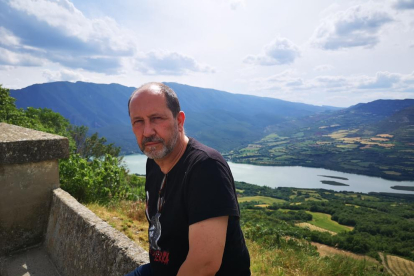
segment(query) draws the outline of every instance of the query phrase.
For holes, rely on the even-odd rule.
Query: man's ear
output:
[[[176,120],[177,118],[178,128],[181,133],[184,129],[185,115],[186,114],[182,111],[180,111],[177,115],[177,116]]]

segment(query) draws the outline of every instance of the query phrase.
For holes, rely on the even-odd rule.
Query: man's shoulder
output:
[[[188,146],[189,146],[189,155],[196,159],[200,161],[210,159],[216,160],[217,161],[226,163],[226,162],[223,157],[218,151],[199,142],[195,139],[194,138],[190,138]]]

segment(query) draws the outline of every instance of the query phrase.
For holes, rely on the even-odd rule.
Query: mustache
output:
[[[164,139],[161,138],[156,136],[151,136],[149,137],[144,137],[142,141],[142,145],[145,146],[146,143],[153,142],[164,142]]]

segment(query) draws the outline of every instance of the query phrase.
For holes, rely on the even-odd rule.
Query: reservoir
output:
[[[338,191],[347,191],[367,193],[370,192],[384,192],[395,193],[414,194],[414,192],[410,191],[394,190],[389,187],[397,185],[402,186],[414,186],[414,181],[396,181],[386,180],[381,178],[340,172],[319,168],[311,168],[295,166],[287,166],[283,167],[275,166],[262,166],[246,164],[241,164],[229,162],[230,167],[232,171],[235,180],[263,186],[276,187],[314,188],[320,188]],[[131,173],[145,174],[145,166],[147,157],[141,154],[126,155],[123,159]],[[335,181],[350,186],[335,186],[321,183],[324,181]]]

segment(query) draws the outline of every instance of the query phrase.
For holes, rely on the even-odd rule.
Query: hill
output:
[[[414,180],[414,99],[404,100],[380,100],[364,104],[359,104],[343,110],[313,115],[297,120],[292,120],[287,123],[277,124],[268,127],[267,136],[242,149],[235,151],[226,157],[236,162],[240,162],[264,165],[296,165],[312,167],[321,167],[339,171],[369,175],[398,180]]]
[[[247,95],[234,94],[222,91],[195,87],[174,83],[165,83],[175,91],[180,99],[182,109],[187,114],[186,131],[188,135],[194,137],[204,143],[221,151],[228,151],[248,144],[263,137],[267,127],[276,123],[313,114],[338,109],[331,107],[323,107]],[[21,89],[11,91],[11,96],[16,98],[16,104],[18,108],[36,107],[49,108],[69,119],[72,124],[89,126],[91,132],[96,132],[106,137],[110,141],[121,147],[124,153],[138,152],[135,139],[132,133],[127,112],[127,104],[129,97],[135,88],[123,86],[118,84],[100,84],[80,82],[52,82],[54,83],[37,84]]]

